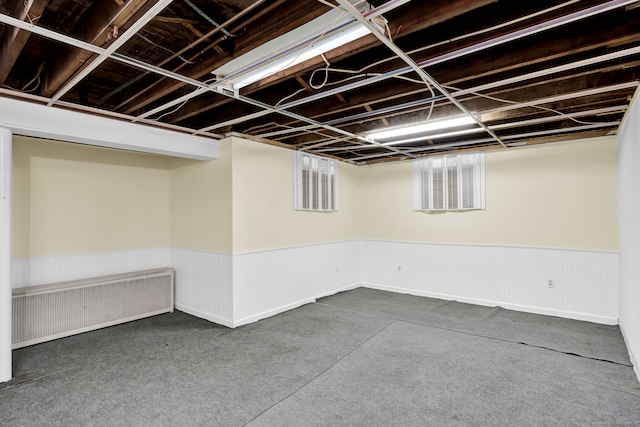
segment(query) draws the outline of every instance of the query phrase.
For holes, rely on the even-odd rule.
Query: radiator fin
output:
[[[14,289],[13,306],[13,348],[17,348],[112,325],[161,313],[173,311],[173,281],[174,275],[172,269],[162,269],[94,279],[70,282],[63,284],[48,285]]]

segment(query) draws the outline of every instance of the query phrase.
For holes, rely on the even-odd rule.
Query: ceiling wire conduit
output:
[[[250,12],[267,1],[268,0],[258,0],[214,29],[203,35],[162,61],[156,66],[161,67],[167,63],[179,57],[194,47],[220,32],[226,27],[232,24],[243,17]],[[108,99],[141,79],[147,75],[148,75],[149,71],[145,72],[147,73],[140,74],[131,80],[115,89],[107,94],[99,100],[99,104],[103,103],[106,99]]]
[[[196,45],[204,41],[221,31],[221,28],[225,28],[247,14],[257,6],[264,2],[257,1],[228,20],[199,39],[179,50],[175,53],[181,55]],[[271,4],[250,17],[242,25],[247,25],[251,22],[267,12],[272,10],[277,6],[283,4],[287,0],[277,0]],[[119,104],[115,109],[119,109],[130,103],[155,87],[155,84],[151,84],[133,95]],[[224,40],[228,38],[225,34],[210,42],[209,45],[201,49],[198,53],[191,57],[191,61],[193,61]],[[159,65],[161,66],[176,58],[175,56],[164,59]],[[125,113],[134,113],[138,108],[129,108]],[[186,64],[183,64],[173,70],[175,72]],[[235,30],[239,29],[237,26]],[[143,74],[140,78],[144,77]]]
[[[432,66],[457,58],[474,53],[531,35],[548,30],[602,13],[633,3],[639,0],[613,0],[605,4],[587,9],[529,27],[495,38],[428,59],[417,64],[421,68]],[[329,90],[281,105],[284,108],[291,108],[341,93],[345,91],[359,88],[414,71],[410,65],[372,77],[367,78],[338,88]]]
[[[551,103],[552,102],[561,101],[609,92],[637,87],[640,83],[636,81],[603,87],[604,88],[588,89],[567,94],[538,99],[534,101],[523,103],[510,104],[503,107],[499,107],[489,110],[482,111],[481,114],[489,114],[514,110],[525,107],[534,107],[538,105]],[[550,121],[582,116],[582,111],[574,113],[550,116],[546,118],[538,119],[532,119],[531,124],[535,124],[536,120],[544,121],[542,120]],[[596,114],[600,114],[623,110],[627,107],[622,105],[618,107],[609,107],[602,109],[591,110],[587,113]],[[329,150],[335,151],[372,148],[368,145],[356,145],[358,146],[338,147]],[[491,129],[497,130],[524,124],[522,121],[501,125],[496,125],[490,126]],[[421,138],[415,138],[410,142],[414,142],[435,137],[427,135]],[[318,150],[318,152],[324,152],[327,150]],[[312,147],[306,147],[308,151]],[[596,123],[597,126],[602,123]],[[608,125],[612,124],[608,122]]]
[[[111,57],[114,52],[122,46],[167,6],[174,0],[160,0],[155,4],[138,20],[112,43],[105,51],[87,65],[84,69],[68,82],[51,99],[49,106],[59,99],[92,72],[96,68],[105,61]]]
[[[449,94],[449,92],[436,80],[411,59],[410,57],[383,34],[377,31],[374,25],[363,17],[347,0],[337,0],[338,2],[364,25],[369,28],[380,41],[384,44],[401,59],[406,63],[420,76],[427,86],[432,85],[463,113],[474,121],[479,126],[492,136],[495,140],[506,148],[506,146],[496,134],[491,130],[476,116]],[[374,141],[371,137],[367,139]]]
[[[610,107],[582,112],[573,113],[562,116],[551,116],[551,117],[491,126],[493,130],[507,129],[511,127],[534,124],[545,121],[560,120],[564,118],[570,118],[581,117],[585,115],[607,114],[616,111],[622,111],[627,108],[626,104],[615,107]],[[580,130],[584,130],[615,126],[619,125],[619,121],[608,122],[582,123],[582,126],[515,134],[501,137],[505,140],[522,139],[534,136],[542,136]],[[422,147],[418,149],[412,149],[409,147],[404,147],[405,152],[414,153],[421,151],[426,151],[435,150],[443,148],[451,148],[490,142],[495,140],[491,138],[487,138],[468,141],[456,142],[427,147]],[[371,149],[371,145],[358,145],[318,150],[317,152],[325,153],[365,149]],[[357,158],[352,160],[357,161],[366,160],[385,156],[376,154]],[[402,141],[402,143],[408,143],[435,137],[426,135],[425,137]],[[553,98],[548,98],[539,103],[552,102]],[[581,96],[585,91],[575,94],[575,98]],[[620,87],[610,87],[614,90],[618,90]],[[636,81],[635,86],[639,86]],[[597,93],[606,92],[604,90]]]
[[[596,6],[539,24],[532,26],[495,38],[423,61],[417,64],[421,68],[428,67],[470,54],[474,53],[534,34],[564,25],[637,2],[639,0],[613,0],[604,4]],[[415,70],[411,66],[407,66],[364,79],[332,89],[280,105],[278,109],[288,109],[292,108],[373,84],[392,78],[401,76]],[[241,123],[245,120],[239,117],[238,119],[226,121],[225,126]],[[221,127],[218,123],[198,130],[204,132]],[[270,114],[265,111],[254,116],[255,118]],[[369,13],[375,13],[375,9]]]
[[[638,46],[607,54],[541,70],[534,72],[497,81],[474,87],[451,92],[451,95],[457,98],[466,95],[529,80],[575,69],[640,53],[640,46]],[[353,121],[389,114],[394,112],[408,109],[430,104],[431,102],[442,100],[445,96],[438,96],[434,97],[429,97],[380,109],[365,112],[328,121],[326,123],[332,125],[336,125]],[[272,137],[292,133],[298,130],[310,130],[310,126],[300,127],[301,128],[278,130],[257,135],[261,137]]]
[[[564,128],[547,131],[539,131],[522,134],[505,136],[501,138],[506,141],[511,141],[513,140],[520,141],[526,138],[541,136],[547,136],[552,134],[567,133],[592,129],[596,129],[601,127],[616,126],[621,122],[617,121],[600,124],[587,125]],[[493,138],[486,138],[468,141],[465,141],[460,143],[444,144],[436,146],[431,146],[405,150],[409,153],[415,156],[415,153],[438,150],[446,148],[452,148],[496,142]],[[383,154],[373,154],[371,155],[363,156],[350,159],[353,162],[357,164],[365,160],[369,160],[386,156]],[[509,146],[513,146],[513,143],[508,143]]]
[[[545,23],[478,44],[457,52],[459,56],[478,51],[499,44],[552,28],[571,22],[611,10],[637,2],[637,0],[613,0],[604,4],[586,9]],[[103,61],[109,58],[117,60],[123,60],[113,53],[117,47],[101,51],[95,51],[97,47],[79,46],[79,41],[69,42],[73,39],[54,32],[50,32],[56,35],[53,38],[58,41],[88,50],[99,54]],[[292,107],[291,103],[283,105],[277,108],[260,103],[256,104],[244,97],[239,97],[240,100],[264,109],[267,114],[274,112],[298,119],[295,114],[285,114],[283,110]],[[0,21],[33,32],[37,29],[42,30],[42,29],[4,15],[0,14]],[[171,2],[166,0],[157,5],[144,16],[148,19],[151,19],[152,15],[159,12],[160,9]],[[319,125],[330,131],[336,132],[336,128],[305,118],[307,123]],[[194,80],[190,82],[187,77],[179,80],[197,87],[202,87],[203,83]],[[159,74],[174,79],[177,78],[165,70],[158,70]],[[349,134],[349,132],[339,131],[338,133],[358,139],[362,138],[357,135]],[[52,103],[56,102],[62,95],[60,90],[49,102]],[[406,67],[406,70],[396,70],[397,75],[411,71],[413,67]],[[68,90],[85,76],[81,76],[77,81],[72,82],[64,89]],[[434,63],[429,60],[423,64],[415,64],[420,67],[427,66]],[[453,57],[449,55],[440,57],[441,62]],[[366,79],[358,83],[360,87],[368,84]],[[213,90],[216,89],[208,85],[207,90]],[[142,21],[138,21],[138,26],[143,26]],[[386,78],[394,77],[389,72]],[[130,30],[132,35],[136,30]],[[98,63],[92,67],[97,67]],[[379,81],[377,77],[374,81]],[[50,34],[45,36],[49,38]],[[307,97],[312,99],[315,97]],[[360,19],[363,19],[360,14]]]
[[[0,22],[8,23],[40,35],[78,47],[84,48],[99,55],[103,59],[100,63],[109,58],[155,72],[161,75],[187,83],[198,88],[193,92],[182,97],[164,104],[150,112],[145,113],[140,119],[144,119],[150,115],[158,113],[207,91],[217,91],[217,84],[208,84],[150,65],[134,59],[115,54],[111,49],[104,49],[40,27],[30,25],[24,22],[0,13]],[[248,104],[260,107],[266,114],[273,113],[279,113],[291,118],[319,126],[331,131],[357,139],[367,140],[361,136],[333,127],[324,125],[318,122],[296,114],[269,105],[246,97],[238,96],[231,96]],[[190,133],[200,135],[208,135],[207,131],[200,130]],[[48,98],[48,106],[52,106],[58,100],[54,98]],[[156,15],[160,11],[152,8],[146,15],[149,20],[152,10]],[[395,147],[391,151],[411,157]],[[74,80],[80,81],[79,76],[85,77],[82,72]],[[58,94],[71,88],[64,87]],[[134,117],[132,121],[139,121],[138,117]],[[168,4],[172,0],[163,0]],[[96,64],[92,70],[100,64]],[[92,64],[96,63],[96,59]]]
[[[489,126],[493,131],[498,130],[507,129],[513,127],[525,126],[575,118],[619,112],[626,110],[627,105],[619,105],[612,107],[608,107],[560,115],[556,115],[534,119],[511,122],[503,124]],[[372,147],[368,145],[347,146],[322,149],[313,151],[319,153],[328,153],[340,151],[369,149]],[[411,142],[444,137],[446,134],[440,134],[436,135],[429,135],[419,138],[413,138],[400,141],[393,141],[394,144]],[[589,123],[591,124],[604,125],[608,126],[615,122],[604,122],[600,123]],[[454,147],[457,143],[450,143],[446,147]],[[482,131],[479,129],[472,129],[475,131]],[[452,131],[449,135],[454,133]]]

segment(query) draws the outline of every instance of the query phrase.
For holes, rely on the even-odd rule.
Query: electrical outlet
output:
[[[402,272],[402,266],[398,265],[400,266],[397,266],[397,271],[398,273]]]
[[[553,279],[547,279],[547,288],[554,288],[555,286],[555,280]]]
[[[339,268],[337,265],[335,269],[336,274],[339,274]]]

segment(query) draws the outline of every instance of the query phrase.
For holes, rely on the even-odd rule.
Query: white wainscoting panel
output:
[[[498,306],[521,311],[610,324],[618,324],[618,254],[613,252],[495,246],[483,246],[411,243],[363,240],[361,248],[361,265],[362,285],[379,289],[491,306]],[[548,279],[554,279],[555,288],[547,288]]]
[[[362,285],[391,291],[478,304],[608,324],[618,324],[618,253],[610,252],[534,248],[411,243],[368,240],[354,240],[232,255],[167,247],[12,260],[12,288],[31,286],[170,266],[176,270],[176,309],[230,327],[250,323],[313,301],[317,298]],[[555,288],[547,288],[547,279],[554,279]]]
[[[95,277],[144,270],[166,267],[170,267],[170,252],[168,247],[139,249],[67,255],[12,259],[12,288],[40,285]]]
[[[250,323],[305,304],[313,301],[317,298],[335,293],[340,291],[357,287],[360,281],[360,265],[359,261],[360,241],[339,242],[257,252],[235,255],[233,265],[234,309],[235,326]]]
[[[234,327],[233,306],[234,291],[233,274],[233,255],[184,249],[172,247],[171,252],[171,266],[176,270],[176,285],[175,306],[178,310],[230,327]]]

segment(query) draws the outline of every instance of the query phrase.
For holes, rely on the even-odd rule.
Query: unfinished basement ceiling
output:
[[[0,37],[3,47],[0,65],[0,96],[19,98],[55,108],[68,108],[214,138],[235,135],[329,156],[361,165],[473,149],[489,149],[615,134],[638,83],[640,68],[640,4],[638,0],[581,1],[437,0],[372,0],[368,4],[338,0],[96,0],[0,0]],[[230,61],[336,8],[341,8],[340,19],[374,30],[366,36],[235,90],[214,72]],[[370,135],[371,131],[460,116],[474,117],[472,124],[382,139]]]

